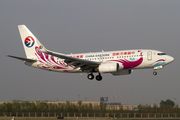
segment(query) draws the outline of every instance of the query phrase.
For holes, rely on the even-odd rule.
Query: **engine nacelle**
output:
[[[98,69],[100,73],[107,73],[118,72],[119,70],[119,64],[117,63],[102,63],[104,64],[99,65]]]
[[[132,70],[120,70],[117,72],[113,72],[110,74],[117,75],[127,75],[131,74]]]

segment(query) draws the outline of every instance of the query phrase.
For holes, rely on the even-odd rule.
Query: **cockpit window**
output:
[[[158,53],[158,55],[166,55],[166,53]]]

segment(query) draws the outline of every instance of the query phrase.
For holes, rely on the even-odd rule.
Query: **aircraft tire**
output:
[[[90,80],[93,80],[94,79],[94,75],[92,74],[88,74],[87,78]]]
[[[157,74],[157,72],[153,72],[153,75],[156,76]]]
[[[97,75],[96,78],[97,81],[101,81],[102,80],[102,76],[101,75]]]

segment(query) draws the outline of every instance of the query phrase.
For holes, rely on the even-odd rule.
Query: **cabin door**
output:
[[[149,51],[147,53],[147,58],[150,62],[152,59],[152,53],[153,52]]]

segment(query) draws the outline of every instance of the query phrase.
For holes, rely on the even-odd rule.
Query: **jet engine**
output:
[[[118,72],[119,70],[119,64],[117,63],[104,63],[100,65],[99,64],[98,71],[101,73],[107,73]]]

